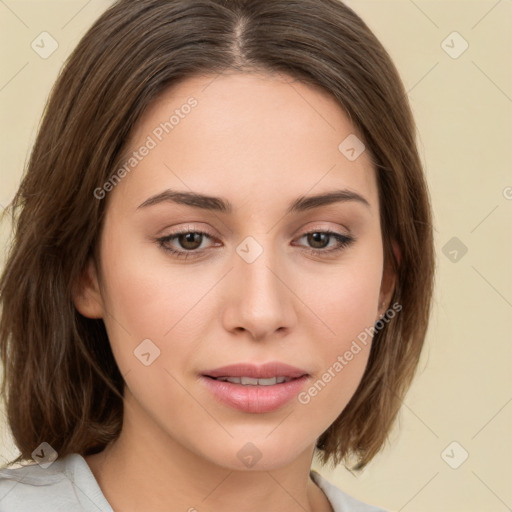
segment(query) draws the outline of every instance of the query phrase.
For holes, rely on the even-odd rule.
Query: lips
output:
[[[263,378],[259,379],[246,376],[240,377],[217,377],[216,380],[224,381],[233,383],[233,384],[266,386],[280,384],[292,380],[292,378],[282,376],[267,378]]]
[[[214,378],[233,377],[246,377],[256,379],[267,379],[277,377],[283,377],[287,379],[294,379],[308,374],[308,371],[282,363],[276,362],[271,362],[259,366],[254,364],[246,363],[231,365],[203,372],[203,375]]]
[[[227,366],[206,371],[201,376],[201,381],[212,394],[223,404],[244,412],[253,413],[271,412],[282,407],[295,397],[304,386],[309,377],[308,371],[278,362],[272,362],[260,366],[246,363]]]

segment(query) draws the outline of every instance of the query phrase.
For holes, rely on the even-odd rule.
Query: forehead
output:
[[[370,202],[378,200],[374,170],[367,150],[354,160],[348,159],[338,146],[349,137],[362,137],[335,98],[319,87],[309,85],[282,74],[232,73],[224,75],[204,75],[191,77],[169,88],[148,108],[133,130],[124,158],[145,145],[151,148],[118,187],[126,189],[125,193],[143,201],[148,194],[156,194],[167,188],[200,192],[232,198],[235,205],[237,199],[251,197],[281,199],[284,192],[292,196],[322,192],[331,188],[348,188],[365,195]],[[266,208],[263,200],[260,207]]]

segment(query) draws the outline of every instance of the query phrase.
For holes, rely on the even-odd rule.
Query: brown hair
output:
[[[364,22],[349,8],[337,0],[118,0],[92,26],[68,59],[52,91],[23,180],[10,206],[14,228],[14,239],[0,283],[2,315],[0,326],[0,353],[5,367],[2,388],[9,425],[20,454],[16,461],[28,460],[40,442],[48,442],[62,457],[72,452],[87,455],[100,451],[122,430],[123,380],[113,356],[103,321],[85,318],[75,309],[71,292],[89,257],[95,253],[107,201],[94,199],[94,191],[112,177],[130,134],[144,110],[167,88],[192,75],[238,70],[284,73],[306,83],[319,86],[334,96],[363,136],[377,170],[385,261],[398,275],[392,302],[402,305],[402,311],[375,334],[367,367],[357,391],[335,422],[319,437],[317,445],[323,462],[338,463],[354,455],[362,468],[382,448],[416,368],[427,329],[433,288],[434,264],[431,213],[426,184],[416,145],[416,130],[404,88],[390,57]],[[396,259],[390,245],[394,240],[400,249],[400,263]]]

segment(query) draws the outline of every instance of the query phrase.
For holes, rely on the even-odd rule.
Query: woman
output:
[[[310,470],[313,457],[362,469],[382,447],[414,373],[426,333],[433,283],[432,224],[428,193],[416,147],[414,123],[402,83],[389,56],[362,20],[338,0],[139,0],[119,0],[99,18],[70,56],[52,92],[26,173],[12,205],[16,230],[12,248],[0,283],[2,310],[0,336],[7,418],[20,455],[15,462],[36,461],[32,465],[0,472],[0,510],[90,510],[121,511],[242,510],[381,511],[354,499]]]

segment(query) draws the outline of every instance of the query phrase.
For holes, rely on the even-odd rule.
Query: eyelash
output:
[[[191,256],[194,257],[198,257],[202,251],[197,249],[193,250],[178,250],[170,248],[167,243],[183,234],[196,234],[205,235],[209,238],[213,239],[214,237],[208,233],[203,231],[184,229],[173,233],[164,237],[158,238],[156,241],[163,250],[178,258],[186,259]],[[298,238],[301,238],[310,234],[319,233],[328,235],[336,239],[338,246],[330,249],[320,249],[306,248],[305,251],[316,256],[321,255],[332,255],[338,253],[355,242],[355,238],[351,236],[343,235],[335,231],[330,230],[315,230],[304,233]]]

